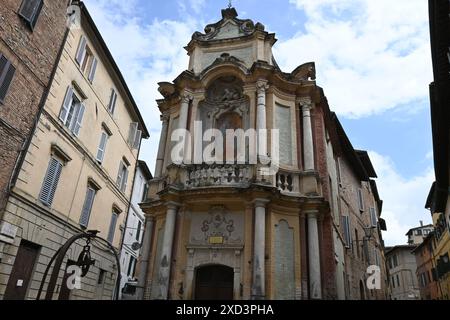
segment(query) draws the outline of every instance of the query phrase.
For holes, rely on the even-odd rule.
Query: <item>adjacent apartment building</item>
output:
[[[140,207],[139,204],[145,201],[148,193],[148,181],[152,179],[151,173],[145,161],[139,160],[137,166],[134,182],[133,191],[127,219],[124,231],[124,236],[120,256],[122,277],[121,278],[120,293],[128,281],[134,281],[136,278],[136,268],[140,253],[144,233],[145,219],[144,213]]]
[[[439,299],[450,299],[450,193],[449,189],[450,169],[450,112],[449,108],[450,102],[450,62],[449,58],[450,52],[450,2],[443,0],[429,0],[429,13],[431,48],[434,79],[430,86],[430,99],[434,157],[435,179],[426,202],[426,208],[430,210],[435,230],[436,245],[433,251],[433,258],[436,269],[436,275],[440,291]]]
[[[410,229],[406,234],[408,238],[408,244],[412,245],[413,244],[418,245],[422,243],[434,229],[433,225],[432,224],[428,225],[423,225],[423,221],[420,221],[420,226],[415,228]]]
[[[25,151],[24,161],[19,164],[17,178],[12,186],[2,218],[2,239],[0,270],[0,299],[35,299],[44,270],[53,254],[73,235],[88,230],[99,230],[99,235],[118,249],[122,241],[122,232],[130,203],[141,139],[149,136],[143,120],[120,71],[87,10],[83,2],[78,2],[73,10],[80,20],[69,28],[54,73],[29,145]],[[75,262],[86,243],[78,240],[69,250],[59,277],[57,289],[54,293],[53,299],[111,299],[118,276],[118,268],[113,253],[95,240],[90,245],[91,256],[95,261],[82,281],[80,289],[70,290],[67,286],[65,267]],[[28,90],[23,87],[21,92],[11,91],[25,100]],[[41,51],[51,50],[51,44],[55,40],[48,39],[49,46],[40,44]],[[46,15],[49,20],[58,15],[50,10]],[[51,38],[52,32],[41,36]],[[57,1],[43,1],[48,5]],[[61,28],[51,25],[52,30]]]
[[[271,51],[277,40],[261,23],[240,19],[234,7],[222,10],[222,20],[205,27],[205,33],[195,32],[186,48],[190,59],[188,67],[171,83],[162,81],[158,86],[163,99],[157,101],[162,121],[162,128],[154,179],[150,181],[147,200],[141,206],[147,217],[139,277],[145,299],[386,299],[386,275],[381,230],[386,228],[381,216],[381,204],[375,182],[376,174],[367,152],[354,149],[336,117],[330,110],[323,89],[316,85],[314,63],[303,64],[290,73],[282,72]],[[258,130],[259,148],[267,144],[267,150],[256,149],[248,137],[226,136],[227,129],[235,129],[236,134]],[[367,286],[370,266],[377,269],[380,284]],[[278,151],[280,165],[270,172],[267,160],[274,160]],[[213,138],[227,143],[210,146]],[[213,161],[201,157],[202,153],[212,157]],[[274,136],[270,132],[279,132],[279,140]],[[187,134],[183,129],[192,134],[192,139],[186,138]]]
[[[391,300],[416,300],[420,299],[420,294],[418,282],[416,275],[416,271],[417,267],[415,255],[412,251],[416,248],[416,245],[400,245],[392,247],[386,247],[386,257],[389,268]]]
[[[416,274],[418,281],[420,293],[420,298],[423,300],[434,300],[439,299],[441,292],[439,285],[437,274],[437,271],[434,259],[434,251],[436,247],[436,240],[434,232],[430,232],[424,239],[423,242],[416,247],[413,251],[416,259],[416,266],[417,264]]]

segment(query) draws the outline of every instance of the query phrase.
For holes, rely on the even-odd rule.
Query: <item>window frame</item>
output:
[[[101,164],[102,164],[105,158],[107,144],[110,136],[106,130],[102,129],[101,133],[100,140],[99,144],[97,148],[96,160]],[[99,157],[99,153],[101,152],[101,157]]]
[[[117,102],[118,95],[115,89],[113,88],[111,88],[110,101],[109,99],[108,108],[108,112],[111,114],[109,115],[114,115],[116,110]]]
[[[42,0],[22,0],[22,2],[19,8],[18,13],[19,16],[26,21],[28,26],[30,27],[31,31],[34,31],[34,29],[36,25],[43,7],[44,5],[44,1]],[[27,1],[39,1],[38,5],[33,9],[35,9],[31,17],[26,17],[22,11],[24,8],[24,6]]]
[[[4,54],[0,53],[0,59],[4,58],[6,61],[2,71],[1,70],[0,77],[0,88],[4,87],[4,97],[0,97],[0,104],[4,104],[10,88],[13,81],[16,70],[16,68],[11,62]],[[4,82],[6,81],[8,76],[9,76],[8,82]]]
[[[61,108],[60,109],[59,118],[63,126],[69,130],[72,134],[78,137],[79,136],[86,109],[85,105],[82,98],[75,92],[73,85],[69,85],[66,91]],[[77,101],[76,103],[73,101]]]

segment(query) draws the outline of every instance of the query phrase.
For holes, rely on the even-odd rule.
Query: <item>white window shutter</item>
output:
[[[73,133],[77,136],[78,136],[81,128],[85,110],[85,107],[83,103],[80,103],[77,115],[75,122],[74,128],[73,129]]]
[[[107,133],[103,131],[101,135],[101,137],[97,153],[96,159],[101,162],[103,161],[106,147],[106,145],[108,137]]]
[[[79,222],[81,226],[86,227],[88,226],[90,216],[92,208],[95,195],[95,190],[90,187],[88,187],[85,200],[82,211],[80,219],[80,222]]]
[[[61,110],[60,112],[59,119],[65,123],[68,115],[68,113],[72,104],[73,98],[73,88],[70,86],[68,86]]]
[[[122,184],[122,180],[123,176],[122,178],[123,171],[122,169],[124,165],[122,161],[120,161],[120,163],[118,173],[116,184],[119,188],[120,188]]]
[[[56,190],[59,180],[62,169],[62,165],[59,161],[54,158],[51,158],[44,180],[41,190],[39,199],[40,198],[41,202],[48,206],[52,204]]]
[[[122,180],[123,178],[122,185],[122,189],[121,187],[122,192],[125,192],[127,187],[128,174],[128,170],[125,166],[124,176],[123,174]]]
[[[133,148],[137,149],[139,148],[142,136],[142,131],[137,129],[136,134],[134,141]]]
[[[86,52],[86,42],[87,44],[86,37],[83,35],[82,34],[80,41],[76,57],[76,60],[79,65],[81,65],[85,56]]]
[[[93,57],[93,59],[91,67],[88,78],[88,80],[92,83],[95,76],[95,74],[98,62],[97,58]]]
[[[133,146],[135,140],[136,132],[138,128],[138,124],[137,122],[133,122],[131,123],[130,124],[129,133],[128,137],[128,141],[127,141],[130,146]]]

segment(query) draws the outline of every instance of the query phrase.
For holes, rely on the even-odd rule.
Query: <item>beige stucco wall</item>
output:
[[[79,220],[86,194],[88,178],[92,178],[102,188],[96,194],[89,222],[88,229],[100,230],[102,236],[106,239],[111,217],[113,203],[123,211],[118,220],[114,240],[114,246],[119,247],[120,235],[119,225],[124,224],[125,214],[131,194],[132,184],[138,152],[127,144],[130,122],[138,122],[137,118],[128,106],[130,104],[125,97],[119,81],[113,74],[109,63],[91,34],[87,28],[71,30],[69,35],[43,113],[40,119],[17,184],[16,191],[25,195],[39,206],[38,198],[51,154],[51,145],[55,144],[70,156],[71,160],[63,168],[51,209],[53,213],[77,225]],[[75,92],[78,96],[83,95],[87,97],[83,102],[86,108],[79,136],[75,137],[62,123],[58,118],[67,88],[70,84],[75,84]],[[92,85],[80,70],[75,60],[80,38],[83,33],[87,38],[89,47],[98,61],[95,77]],[[120,162],[124,156],[130,164],[126,191],[123,193],[115,186]],[[107,143],[104,159],[101,165],[96,162],[95,158],[102,130],[102,122],[106,125],[112,133]],[[110,115],[107,109],[112,88],[115,88],[118,95],[114,116]]]

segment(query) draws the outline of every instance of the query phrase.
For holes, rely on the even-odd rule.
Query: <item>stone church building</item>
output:
[[[369,265],[369,251],[382,260],[382,241],[379,230],[367,238],[376,250],[357,238],[367,230],[377,229],[382,203],[373,187],[375,174],[366,152],[354,150],[334,114],[330,110],[322,89],[315,84],[315,63],[302,64],[289,74],[281,70],[272,54],[272,47],[277,41],[274,34],[267,32],[263,24],[239,19],[235,8],[222,9],[222,20],[206,27],[204,33],[195,32],[185,48],[190,58],[188,69],[171,82],[159,82],[159,91],[164,98],[156,102],[161,113],[162,129],[154,178],[150,181],[147,199],[141,205],[146,215],[145,232],[138,271],[140,284],[145,288],[140,294],[147,299],[349,299],[367,295],[365,265]],[[278,136],[258,137],[258,144],[266,143],[268,152],[253,163],[250,159],[255,150],[246,139],[244,161],[226,162],[198,162],[197,148],[204,150],[209,142],[185,138],[181,163],[174,160],[172,152],[178,141],[171,138],[176,129],[185,129],[193,135],[200,129],[200,137],[210,129],[224,133],[228,129],[278,130]],[[273,174],[268,174],[259,160],[270,158],[274,149],[279,152],[279,165]],[[353,259],[359,249],[367,253],[357,269]],[[346,183],[346,198],[340,196],[341,188]],[[228,153],[224,150],[215,149],[212,154]],[[354,227],[357,239],[350,237]],[[374,222],[372,212],[372,207],[376,208]],[[384,269],[382,261],[378,264]]]

